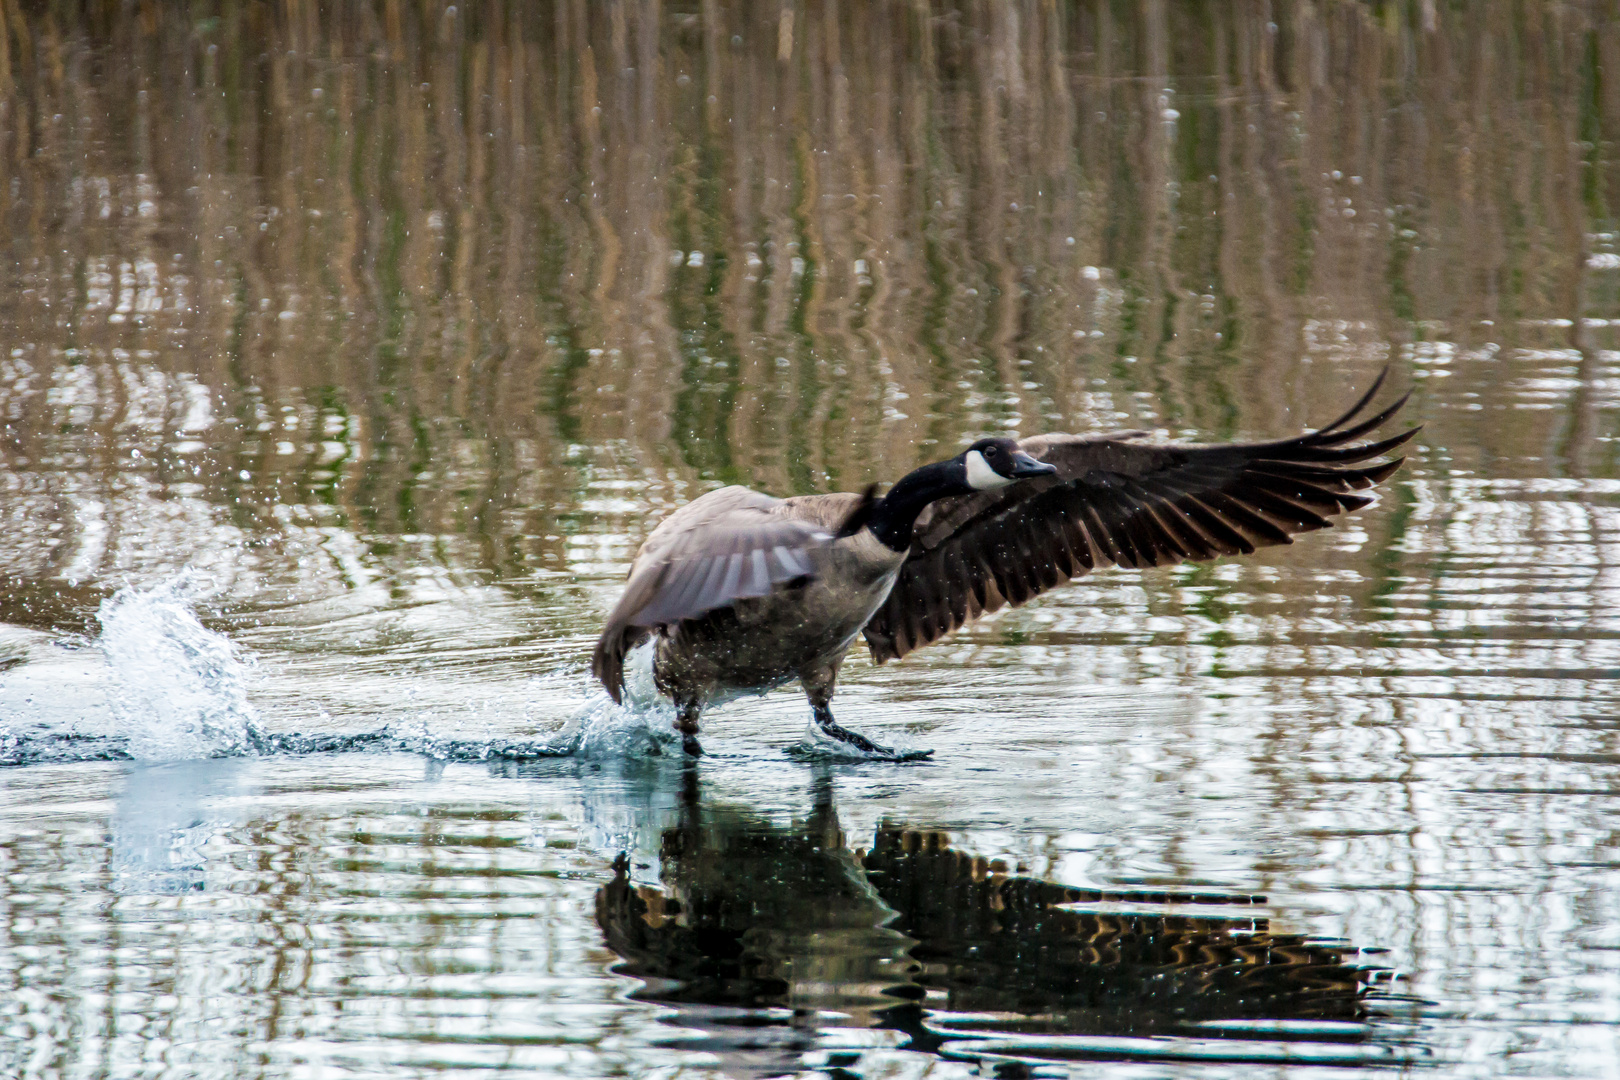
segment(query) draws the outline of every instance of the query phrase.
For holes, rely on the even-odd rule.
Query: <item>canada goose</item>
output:
[[[1392,418],[1407,396],[1366,420],[1357,420],[1384,382],[1384,374],[1342,418],[1315,432],[1275,442],[1205,445],[1156,442],[1140,431],[1088,436],[1050,433],[1021,440],[983,438],[953,458],[917,468],[877,499],[873,491],[777,498],[735,485],[708,492],[662,521],[642,545],[595,650],[592,668],[615,702],[621,701],[624,657],[631,648],[653,636],[655,685],[675,702],[685,752],[700,755],[698,718],[704,705],[731,693],[762,690],[799,678],[823,733],[863,752],[898,759],[930,753],[900,755],[838,725],[829,709],[840,663],[856,636],[863,633],[876,663],[902,657],[985,613],[1020,604],[1098,566],[1147,567],[1254,551],[1258,547],[1291,543],[1293,534],[1331,526],[1328,516],[1362,508],[1372,499],[1354,494],[1391,476],[1403,459],[1352,469],[1409,441],[1418,427],[1377,442],[1354,443]]]

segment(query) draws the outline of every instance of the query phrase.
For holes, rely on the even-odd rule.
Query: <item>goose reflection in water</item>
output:
[[[881,824],[868,851],[846,846],[827,774],[817,776],[812,814],[790,828],[773,825],[740,808],[702,803],[696,769],[689,771],[679,823],[662,834],[658,887],[634,883],[626,857],[596,898],[597,917],[608,946],[623,960],[614,970],[644,982],[634,998],[673,1007],[668,1023],[689,1033],[670,1044],[716,1054],[728,1075],[760,1077],[801,1070],[814,1061],[835,1072],[856,1063],[863,1047],[889,1046],[999,1064],[998,1074],[1019,1075],[1043,1062],[1090,1059],[1361,1064],[1406,1062],[1423,1054],[1405,1038],[1389,969],[1366,962],[1352,945],[1275,932],[1265,917],[1172,914],[1168,905],[1254,906],[1265,898],[1230,894],[1082,890],[1006,872],[1004,866],[956,849],[944,833]]]

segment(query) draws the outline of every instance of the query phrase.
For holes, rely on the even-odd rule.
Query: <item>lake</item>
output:
[[[1602,3],[871,3],[197,2],[0,4],[0,1074],[27,1078],[596,1076],[1137,1078],[1620,1077],[1620,23]],[[671,510],[725,483],[786,495],[862,490],[989,436],[1138,429],[1207,442],[1289,437],[1333,419],[1384,371],[1421,432],[1374,505],[1288,547],[1155,571],[1102,570],[881,667],[858,644],[842,674],[837,715],[852,729],[934,757],[904,765],[829,755],[796,687],[707,713],[702,760],[683,762],[643,665],[629,706],[615,707],[590,675],[590,652],[640,541]]]

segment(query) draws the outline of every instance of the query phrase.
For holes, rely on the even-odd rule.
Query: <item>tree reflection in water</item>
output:
[[[1355,945],[1274,931],[1260,914],[1180,914],[1188,904],[1252,908],[1266,899],[1245,894],[1088,890],[1006,872],[1006,865],[955,849],[945,833],[881,823],[868,850],[850,849],[838,819],[830,775],[818,773],[810,818],[783,828],[738,807],[704,803],[696,767],[686,774],[680,822],[662,834],[659,887],[636,884],[626,856],[596,898],[597,918],[609,947],[624,960],[613,970],[643,981],[633,998],[674,1007],[668,1024],[697,1034],[679,1039],[681,1047],[715,1052],[731,1075],[766,1075],[803,1068],[803,1054],[826,1051],[827,1065],[845,1064],[883,1028],[907,1049],[993,1060],[1191,1058],[1222,1061],[1364,1062],[1410,1058],[1393,1021],[1403,998],[1389,991],[1393,972],[1364,959]]]

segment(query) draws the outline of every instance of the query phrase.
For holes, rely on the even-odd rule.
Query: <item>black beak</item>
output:
[[[1056,466],[1040,461],[1021,451],[1015,451],[1011,454],[1012,462],[1012,468],[1010,476],[1015,479],[1021,479],[1039,476],[1056,474],[1057,470]]]

